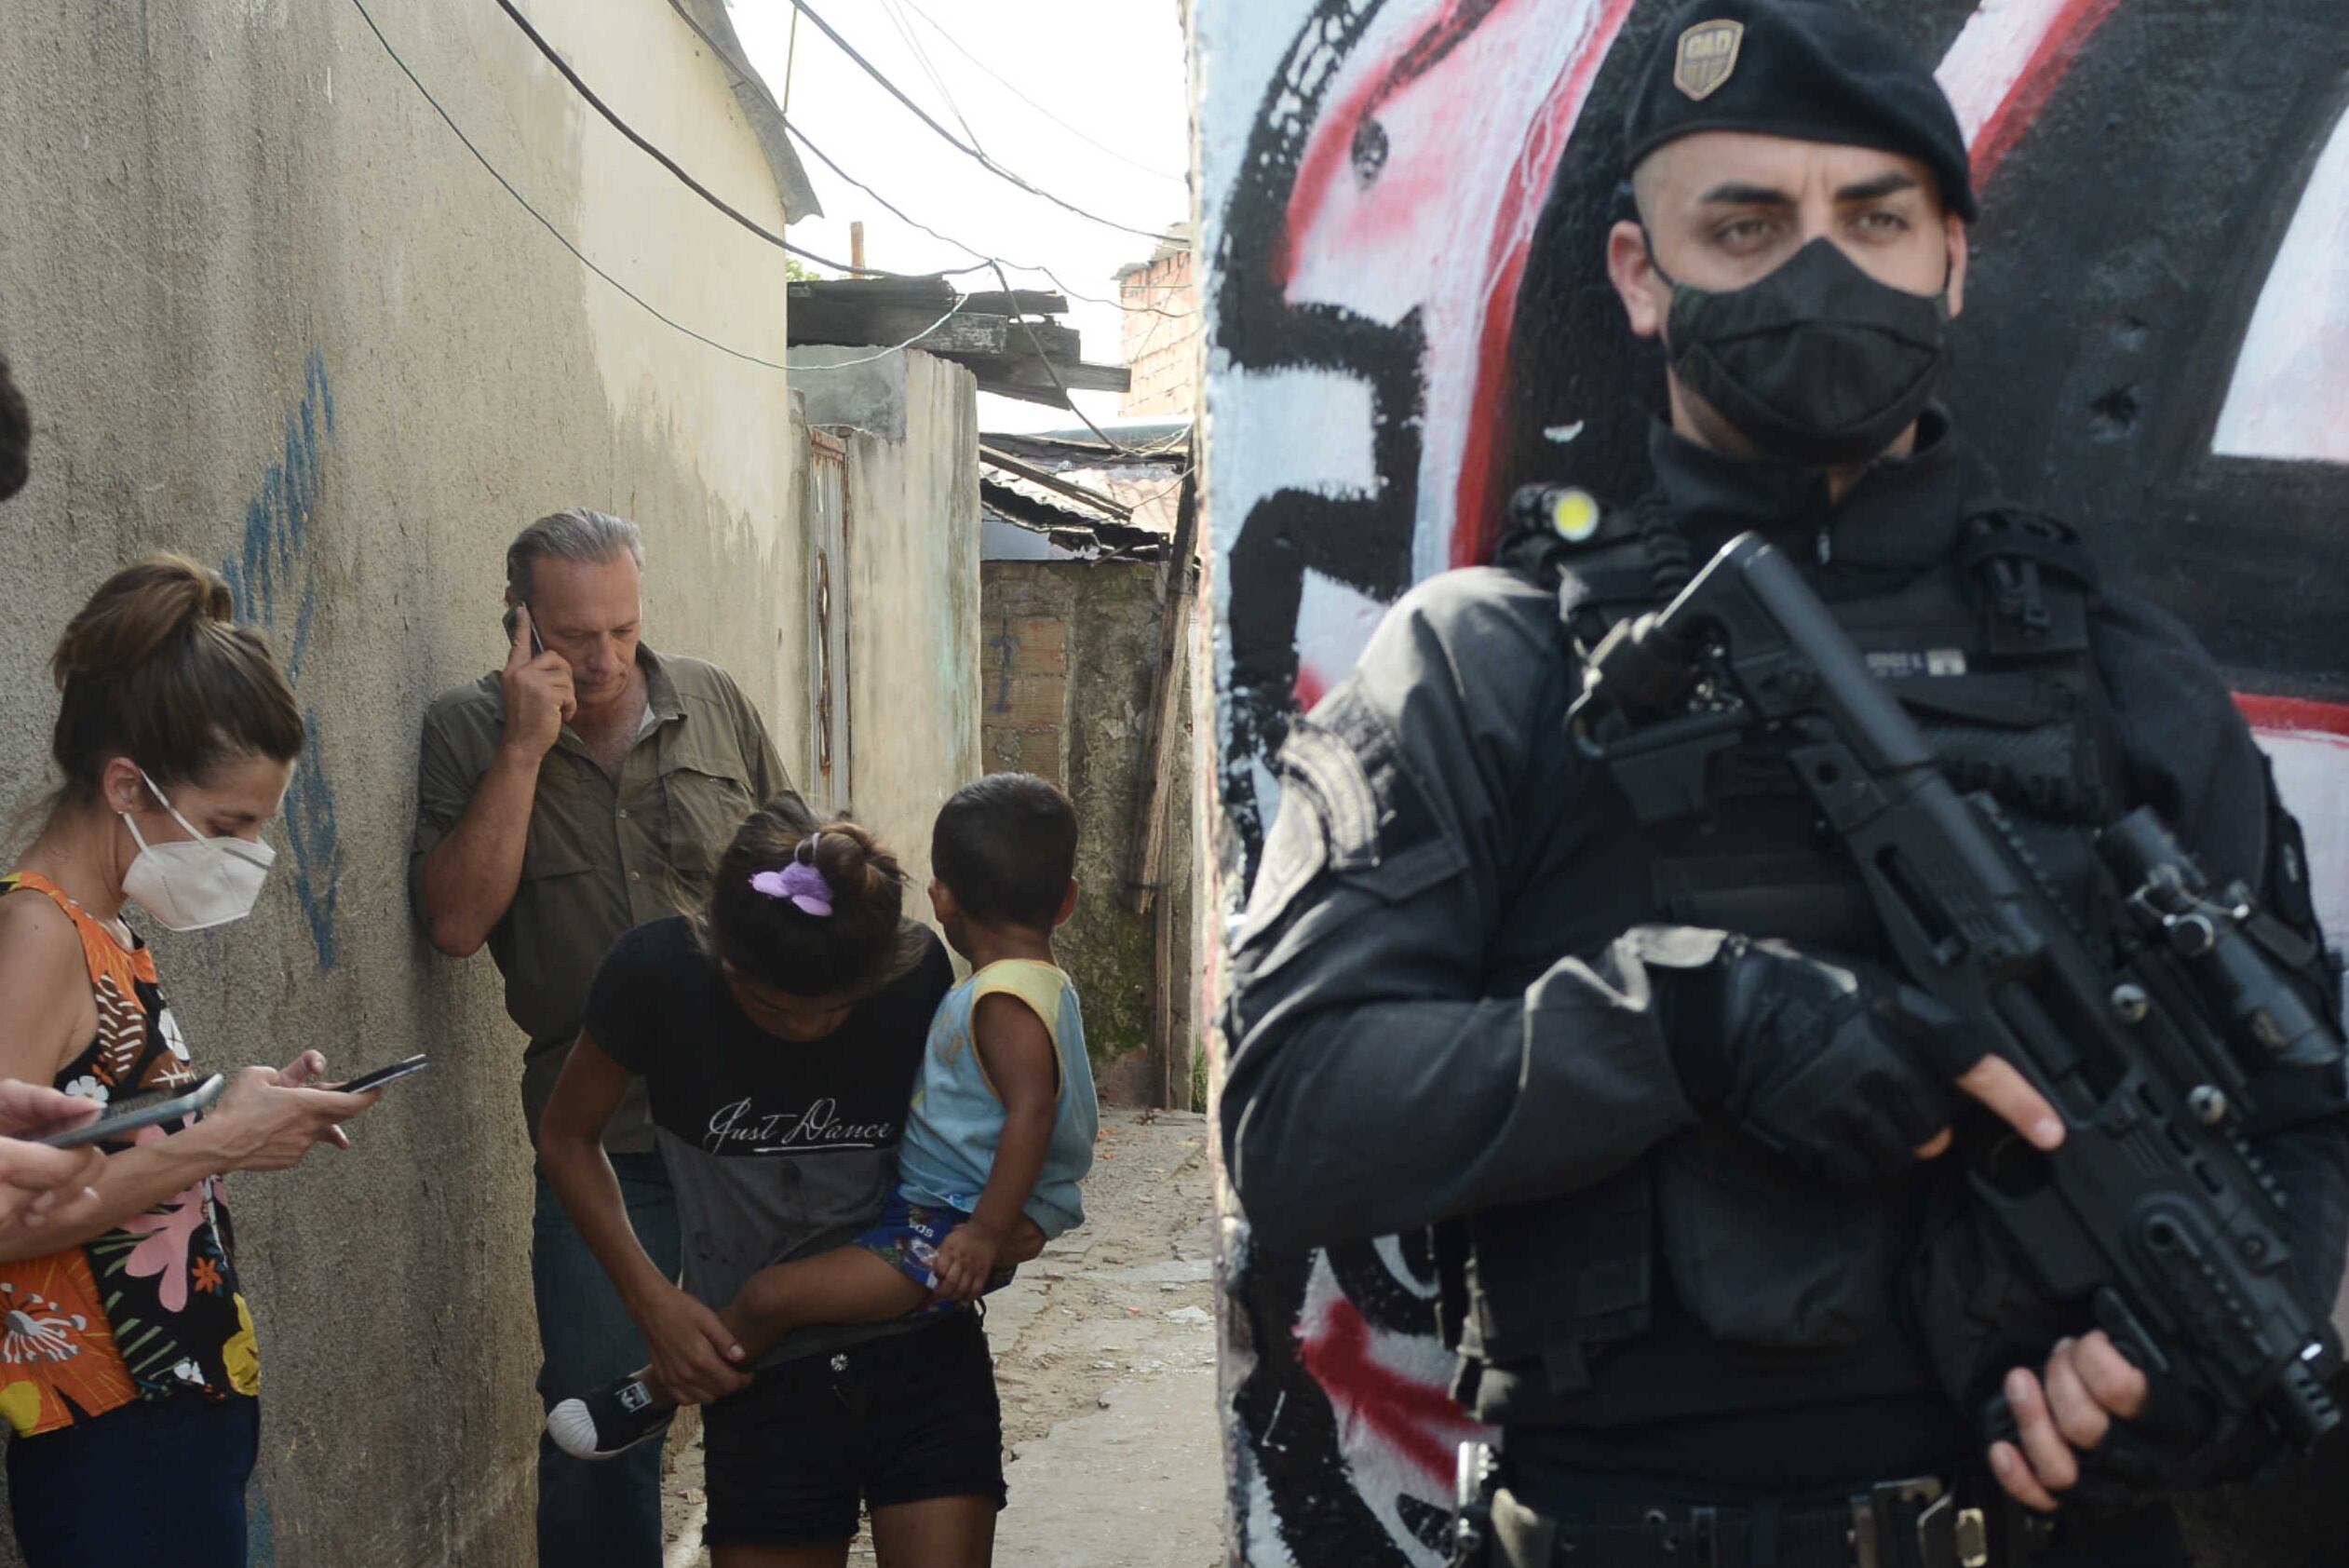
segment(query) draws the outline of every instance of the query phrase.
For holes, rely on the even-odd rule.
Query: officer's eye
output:
[[[1871,234],[1887,235],[1906,232],[1910,226],[1906,217],[1898,212],[1887,210],[1874,210],[1862,214],[1858,222],[1861,229]]]
[[[1750,248],[1766,241],[1775,226],[1766,218],[1755,216],[1732,220],[1719,227],[1714,234],[1715,243],[1733,248]]]

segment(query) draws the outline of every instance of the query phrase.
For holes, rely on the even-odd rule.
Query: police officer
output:
[[[1641,830],[1619,789],[1565,734],[1586,649],[1615,621],[1662,602],[1731,536],[1758,530],[1797,561],[1968,789],[1993,791],[2062,891],[2085,887],[2093,827],[2150,803],[2221,884],[2241,877],[2301,938],[2300,977],[2338,1013],[2338,980],[2317,934],[2293,824],[2210,658],[2174,618],[2107,584],[2069,530],[2007,506],[1934,396],[1964,296],[1974,196],[1960,128],[1931,74],[1870,23],[1812,0],[1705,0],[1668,23],[1635,88],[1627,133],[1633,215],[1608,235],[1607,265],[1635,336],[1662,340],[1670,407],[1651,436],[1655,491],[1617,510],[1558,491],[1521,509],[1501,567],[1449,573],[1419,587],[1391,612],[1354,672],[1294,729],[1282,757],[1283,796],[1235,952],[1221,1134],[1259,1245],[1286,1250],[1433,1225],[1460,1400],[1505,1435],[1492,1534],[1510,1564],[2175,1564],[2187,1561],[2175,1521],[2142,1483],[2207,1459],[2207,1425],[2094,1332],[2035,1343],[2029,1366],[1986,1369],[2015,1412],[2019,1440],[1990,1443],[1951,1391],[1915,1323],[1915,1259],[1959,1179],[1946,1129],[1968,1096],[2047,1148],[2062,1129],[2022,1077],[1885,968],[1882,934],[1780,756],[1754,740],[1713,770],[1706,812],[1679,828]],[[2261,1151],[2290,1194],[2294,1252],[2311,1293],[2329,1301],[2342,1272],[2349,1156],[2337,1069],[2262,1083]]]

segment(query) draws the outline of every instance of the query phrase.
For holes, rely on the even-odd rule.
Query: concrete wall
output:
[[[1269,766],[1290,720],[1347,670],[1385,606],[1424,575],[1486,556],[1509,490],[1531,478],[1565,478],[1618,497],[1644,483],[1643,423],[1661,399],[1658,359],[1631,349],[1601,266],[1627,82],[1678,0],[1573,0],[1461,7],[1432,0],[1198,0],[1192,12],[1208,376],[1203,416],[1216,627],[1219,861],[1225,909],[1239,906],[1277,795]],[[2226,667],[2309,833],[2322,911],[2337,939],[2349,938],[2349,666],[2342,658],[2339,587],[2349,568],[2349,290],[2338,260],[2349,220],[2349,45],[2338,0],[2257,0],[2194,7],[2156,0],[1850,0],[1941,64],[1984,192],[1951,400],[2016,494],[2085,528],[2113,574],[2184,615]],[[1462,1420],[1444,1394],[1451,1362],[1427,1331],[1434,1278],[1417,1241],[1389,1239],[1299,1258],[1257,1254],[1227,1205],[1225,1372],[1236,1542],[1249,1562],[1434,1563]],[[2205,1513],[2211,1563],[2339,1561],[2345,1526],[2335,1452],[2293,1496]]]
[[[795,350],[809,423],[846,441],[847,574],[852,811],[896,850],[911,880],[908,912],[928,919],[929,837],[936,812],[956,787],[980,773],[978,675],[980,605],[976,381],[966,369],[917,351],[898,350],[881,360],[830,373],[816,366],[869,357],[872,349]]]
[[[1125,902],[1153,678],[1160,635],[1159,565],[1110,561],[988,561],[982,568],[984,625],[982,685],[984,759],[987,771],[1028,771],[1054,780],[1072,795],[1080,818],[1080,906],[1056,942],[1060,961],[1081,986],[1088,1046],[1103,1098],[1126,1104],[1164,1104],[1169,1063],[1149,1051],[1153,1005],[1153,923]],[[1188,1086],[1195,1031],[1194,857],[1191,812],[1195,788],[1187,691],[1174,710],[1186,730],[1172,752],[1176,767],[1164,881],[1174,924],[1170,973],[1174,1078]]]
[[[263,1456],[252,1496],[256,1563],[498,1568],[529,1561],[535,1345],[527,1277],[529,1167],[516,1090],[522,1040],[503,1015],[491,962],[434,958],[412,932],[402,895],[417,719],[430,696],[496,663],[503,545],[524,520],[574,501],[637,518],[649,537],[648,637],[658,647],[719,659],[767,712],[786,757],[799,754],[804,648],[784,376],[681,335],[582,268],[468,156],[344,2],[0,0],[0,330],[38,422],[32,488],[1,510],[0,797],[12,804],[39,788],[53,700],[40,667],[69,610],[122,560],[164,546],[222,564],[291,665],[312,730],[257,917],[218,934],[159,939],[166,987],[208,1062],[280,1061],[311,1046],[353,1067],[428,1049],[436,1063],[354,1129],[358,1148],[289,1175],[236,1179],[232,1195],[265,1372]],[[496,165],[583,250],[675,318],[748,353],[780,361],[785,340],[781,258],[696,201],[582,107],[494,7],[369,0],[385,34]],[[533,0],[533,19],[633,123],[745,210],[778,225],[774,179],[719,67],[662,0]]]

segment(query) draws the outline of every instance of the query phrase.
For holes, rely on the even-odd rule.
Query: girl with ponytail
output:
[[[196,562],[167,554],[116,572],[69,623],[51,661],[61,697],[51,751],[63,778],[29,848],[0,879],[0,1075],[48,1085],[96,1110],[134,1095],[187,1091],[206,1075],[163,995],[154,955],[127,914],[173,932],[220,926],[250,912],[274,857],[261,831],[276,814],[304,737],[291,693],[259,633],[236,625],[226,583]],[[218,1179],[231,1169],[286,1169],[374,1101],[305,1086],[325,1072],[324,1058],[309,1050],[285,1068],[245,1067],[211,1111],[102,1148],[87,1197],[36,1230],[0,1230],[0,1297],[8,1329],[0,1344],[0,1409],[16,1429],[7,1462],[17,1541],[29,1568],[167,1561],[183,1568],[244,1568],[244,1488],[257,1454],[257,1352]]]
[[[540,1124],[539,1159],[574,1223],[616,1286],[651,1349],[652,1366],[592,1398],[635,1401],[622,1423],[566,1399],[549,1415],[549,1434],[571,1453],[597,1458],[658,1435],[678,1402],[706,1405],[707,1533],[717,1568],[842,1562],[864,1502],[884,1560],[966,1568],[987,1562],[1003,1493],[999,1411],[985,1337],[967,1302],[908,1316],[925,1292],[880,1305],[835,1265],[882,1216],[897,1179],[897,1153],[934,1014],[954,981],[944,946],[929,929],[904,918],[904,876],[894,855],[853,821],[819,822],[797,796],[783,796],[749,817],[720,860],[706,910],[638,927],[610,953],[588,994],[585,1025]],[[648,1084],[655,1136],[675,1187],[684,1247],[682,1287],[666,1277],[639,1245],[601,1141],[605,1126],[638,1075]],[[1035,1256],[1044,1236],[1033,1223],[1010,1236],[1006,1264]],[[789,1276],[791,1310],[771,1312],[776,1277]]]

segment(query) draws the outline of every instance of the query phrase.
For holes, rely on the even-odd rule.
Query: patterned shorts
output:
[[[968,1213],[950,1207],[910,1204],[901,1191],[895,1191],[877,1223],[856,1238],[855,1244],[880,1256],[925,1289],[936,1289],[935,1262],[938,1248],[954,1228],[969,1219]],[[964,1304],[936,1297],[913,1313],[913,1317],[954,1310]],[[992,1272],[986,1291],[999,1291],[1014,1279],[1016,1269],[1005,1265]]]

